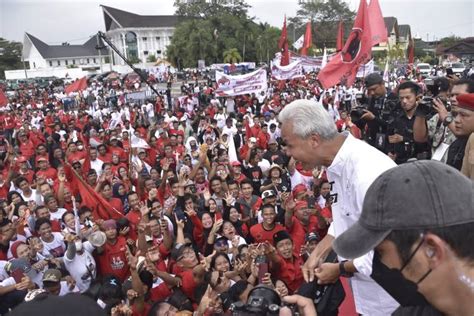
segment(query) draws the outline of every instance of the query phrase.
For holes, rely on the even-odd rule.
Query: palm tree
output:
[[[243,60],[239,52],[236,48],[232,48],[223,52],[224,63],[238,63]]]

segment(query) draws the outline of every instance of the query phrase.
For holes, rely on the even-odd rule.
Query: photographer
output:
[[[368,132],[365,138],[369,144],[386,153],[387,139],[387,132],[388,124],[392,121],[394,116],[398,110],[398,101],[395,95],[387,93],[382,76],[377,73],[372,73],[365,78],[365,85],[369,99],[367,107],[360,119],[367,124]],[[357,126],[363,131],[364,126]]]
[[[424,152],[428,152],[428,145],[425,141],[425,144],[415,143],[413,137],[413,126],[415,118],[415,113],[418,101],[421,96],[421,88],[415,83],[408,81],[399,85],[398,92],[400,103],[403,112],[394,117],[394,121],[389,124],[388,131],[388,140],[389,144],[387,145],[388,155],[398,164],[405,163],[408,159],[417,157]]]
[[[417,142],[430,142],[432,149],[432,159],[439,160],[457,168],[459,170],[461,167],[463,155],[466,140],[463,139],[470,135],[460,130],[456,130],[453,117],[443,101],[443,89],[440,88],[437,95],[435,90],[434,96],[440,96],[432,100],[432,109],[422,104],[417,108],[415,121],[413,127],[414,140]],[[467,79],[462,79],[454,83],[449,94],[449,99],[452,109],[458,106],[457,96],[460,95],[474,92],[474,81]],[[437,113],[429,119],[430,113],[434,110]]]

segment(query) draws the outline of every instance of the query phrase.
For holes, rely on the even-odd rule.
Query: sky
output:
[[[174,13],[173,0],[0,0],[0,36],[8,40],[23,41],[24,33],[28,32],[49,44],[60,44],[65,41],[74,44],[79,44],[84,42],[99,30],[104,30],[104,25],[101,4],[138,14],[149,15],[170,15]],[[464,37],[474,36],[474,0],[379,0],[383,16],[395,16],[400,24],[411,24],[412,36],[418,35],[425,40],[431,40],[453,35]],[[282,27],[284,14],[288,17],[295,16],[299,7],[298,0],[246,0],[252,7],[249,11],[250,15],[256,17],[257,22],[266,22],[274,26]],[[345,0],[354,12],[358,6],[359,0]]]

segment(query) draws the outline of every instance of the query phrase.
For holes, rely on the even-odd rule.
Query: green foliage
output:
[[[203,0],[195,0],[190,3],[186,1],[182,1],[176,0],[174,4],[176,9],[175,14],[179,16],[193,17],[210,18],[221,14],[232,15],[243,19],[247,19],[247,13],[250,6],[243,1],[232,1],[228,3],[224,0],[225,1],[216,0],[218,1],[213,1],[214,3]]]
[[[150,54],[149,56],[148,54],[147,61],[148,62],[156,62],[157,60],[156,56],[154,54]]]
[[[321,49],[325,46],[335,48],[337,34],[338,24],[340,20],[344,21],[344,27],[346,36],[347,36],[355,18],[355,12],[351,11],[346,1],[340,0],[315,0],[317,1],[304,2],[300,3],[300,8],[297,12],[297,17],[288,18],[288,27],[289,37],[292,43],[302,35],[305,31],[307,22],[312,21],[312,37],[313,44],[316,48]]]
[[[179,68],[187,68],[196,67],[198,59],[205,60],[206,65],[224,62],[224,52],[231,49],[236,49],[243,61],[269,61],[278,50],[277,45],[281,31],[266,24],[256,24],[247,15],[247,6],[244,2],[237,5],[214,4],[211,9],[208,3],[198,1],[190,4],[175,4],[177,9],[176,14],[192,17],[184,20],[176,27],[171,43],[167,48],[167,60]],[[197,15],[205,18],[195,18]]]
[[[463,39],[454,35],[447,37],[445,37],[439,40],[439,45],[440,45],[447,48],[455,44],[461,40]]]
[[[137,64],[141,62],[141,60],[136,56],[133,55],[128,57],[128,61],[133,64]]]
[[[400,44],[396,44],[391,46],[390,46],[388,51],[387,53],[387,57],[392,61],[398,61],[406,59],[406,51],[402,45]]]
[[[4,78],[4,71],[7,70],[19,69],[23,67],[21,59],[22,49],[22,43],[18,42],[8,41],[0,37],[0,78]]]
[[[236,48],[232,48],[225,51],[224,50],[223,57],[224,63],[238,63],[242,61],[242,57],[241,56]]]

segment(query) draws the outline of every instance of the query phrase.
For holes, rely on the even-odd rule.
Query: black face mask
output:
[[[423,295],[418,292],[418,287],[416,283],[409,280],[404,277],[400,270],[396,269],[391,269],[381,262],[379,254],[375,250],[374,252],[372,271],[371,278],[375,280],[384,290],[402,306],[418,306],[429,305]]]

